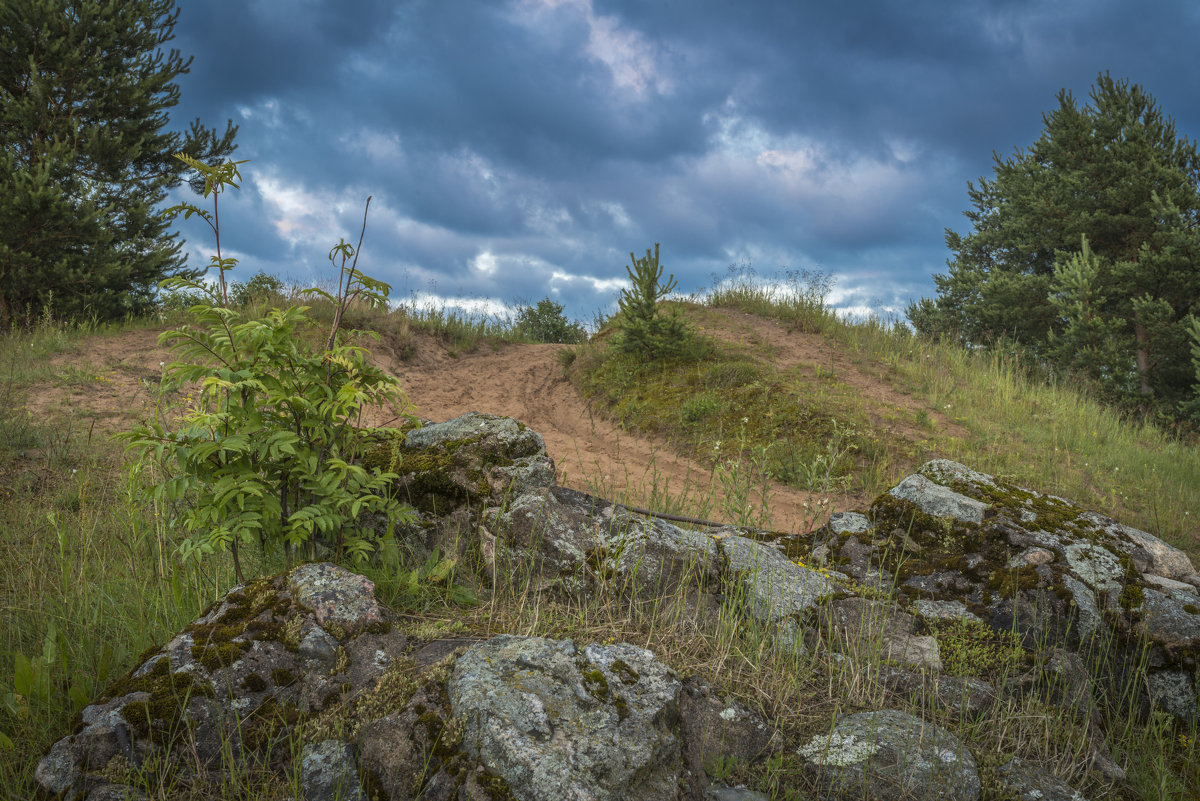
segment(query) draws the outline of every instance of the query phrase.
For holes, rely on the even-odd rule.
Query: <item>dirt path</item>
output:
[[[453,357],[431,338],[420,338],[416,356],[406,363],[381,351],[381,364],[400,378],[406,392],[424,419],[445,420],[474,410],[514,417],[543,435],[549,455],[555,460],[561,484],[615,498],[629,498],[632,503],[649,504],[655,485],[677,495],[687,488],[693,497],[706,497],[715,492],[711,467],[674,453],[666,443],[627,431],[598,413],[565,378],[556,354],[566,346],[501,344],[494,349],[484,344],[472,352]],[[792,532],[810,525],[816,513],[809,510],[820,498],[775,483],[770,505],[775,530]],[[831,496],[826,504],[832,511],[863,507],[867,499],[855,495]],[[722,519],[721,513],[713,511],[710,519]]]
[[[378,363],[398,377],[421,418],[442,421],[473,410],[515,417],[543,435],[563,485],[634,503],[650,504],[655,491],[694,497],[721,497],[709,466],[675,454],[666,443],[627,431],[600,415],[565,379],[557,355],[564,345],[481,344],[474,351],[453,357],[436,338],[415,332],[416,355],[405,362],[383,342],[374,352]],[[123,430],[152,410],[161,361],[169,361],[170,353],[156,345],[157,331],[144,330],[91,338],[51,362],[57,377],[53,384],[33,388],[28,405],[37,415],[74,418],[76,427],[92,418],[90,434]],[[729,328],[710,332],[729,339],[748,336],[770,344],[780,367],[845,358],[818,338],[790,333],[775,322],[723,310]],[[784,531],[805,530],[817,516],[810,506],[821,498],[777,484],[770,502],[774,529]],[[838,374],[863,382],[863,392],[895,394],[887,400],[907,404],[913,401],[854,368],[847,361]],[[828,497],[824,512],[866,507],[871,499],[857,495],[838,495]],[[367,417],[370,424],[386,423],[392,414],[378,409]],[[722,519],[715,510],[708,517]]]

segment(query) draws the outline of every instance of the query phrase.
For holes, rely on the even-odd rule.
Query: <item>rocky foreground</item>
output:
[[[240,585],[81,712],[75,732],[56,743],[37,768],[37,782],[49,796],[95,800],[149,797],[144,788],[222,787],[222,777],[256,768],[295,778],[291,795],[311,799],[606,799],[766,799],[762,793],[713,781],[706,769],[733,759],[748,763],[790,750],[825,797],[864,799],[1083,799],[1073,788],[1017,757],[988,772],[954,733],[899,708],[845,715],[795,744],[773,723],[632,645],[511,636],[424,641],[403,634],[366,579],[334,564],[315,563]],[[978,719],[1005,697],[1042,691],[1068,715],[1099,721],[1099,707],[1131,686],[1142,714],[1154,708],[1187,722],[1199,713],[1200,577],[1186,555],[1153,536],[1057,499],[942,460],[927,463],[861,513],[844,513],[813,533],[778,538],[732,528],[684,529],[554,484],[554,470],[539,435],[511,419],[474,414],[412,432],[396,447],[382,448],[367,461],[402,474],[397,486],[421,512],[421,521],[400,531],[410,552],[472,555],[499,577],[517,574],[536,594],[571,595],[600,591],[659,598],[681,595],[698,611],[738,598],[740,613],[771,631],[775,649],[830,659],[872,661],[889,687],[924,700],[905,709],[951,709]],[[1088,758],[1097,774],[1118,785],[1125,774],[1097,742]],[[964,643],[989,659],[963,663]]]

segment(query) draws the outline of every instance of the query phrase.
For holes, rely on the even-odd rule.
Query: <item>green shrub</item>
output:
[[[523,305],[519,308],[515,325],[518,334],[529,338],[536,342],[543,343],[579,344],[587,341],[587,332],[580,323],[568,320],[563,313],[563,305],[555,302],[547,297],[538,302],[536,306]]]
[[[246,282],[233,282],[230,287],[230,300],[233,305],[244,307],[255,301],[266,301],[284,294],[287,288],[286,284],[278,277],[259,271]]]
[[[396,379],[369,363],[366,349],[355,343],[363,332],[340,331],[341,313],[356,298],[376,306],[386,305],[389,287],[356,270],[355,248],[343,240],[330,251],[329,259],[340,271],[337,297],[316,288],[304,291],[327,298],[336,309],[329,335],[316,331],[305,306],[271,310],[264,318],[246,319],[232,307],[225,275],[237,262],[218,253],[211,259],[220,279],[214,286],[178,277],[162,282],[165,288],[199,293],[208,299],[188,310],[195,323],[164,332],[159,343],[169,343],[177,359],[164,369],[164,383],[200,386],[199,403],[185,413],[178,430],[169,430],[162,416],[121,436],[138,461],[157,465],[161,481],[143,490],[156,503],[183,505],[182,521],[193,536],[180,547],[182,555],[202,556],[230,546],[239,581],[243,581],[238,545],[258,541],[265,548],[281,545],[290,565],[293,548],[320,540],[334,550],[335,558],[347,555],[361,559],[375,550],[374,536],[358,524],[364,513],[377,513],[396,523],[413,520],[413,511],[390,495],[388,488],[395,475],[361,467],[364,435],[356,425],[363,405],[407,403]],[[187,203],[170,210],[204,218],[217,235],[216,198],[226,186],[237,187],[239,161],[212,167],[181,155],[182,159],[205,177],[204,197],[214,196],[213,215]]]

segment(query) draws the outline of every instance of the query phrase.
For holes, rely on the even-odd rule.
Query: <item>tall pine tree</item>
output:
[[[994,178],[967,185],[973,208],[965,213],[973,228],[965,237],[947,228],[945,241],[953,253],[948,274],[935,276],[939,297],[910,305],[909,318],[920,333],[954,333],[970,344],[985,344],[999,337],[1013,339],[1052,364],[1084,370],[1100,382],[1110,396],[1130,404],[1171,413],[1192,395],[1187,315],[1200,313],[1200,155],[1194,142],[1177,135],[1175,124],[1142,87],[1102,74],[1091,91],[1091,103],[1081,107],[1066,89],[1058,94],[1059,108],[1042,116],[1045,128],[1036,143],[1006,159],[995,156]],[[1102,352],[1078,353],[1100,331],[1108,332]],[[1080,250],[1083,236],[1090,246],[1085,258]]]
[[[233,152],[236,127],[229,121],[223,136],[195,121],[186,135],[170,130],[168,110],[179,102],[176,78],[190,68],[176,49],[163,53],[161,46],[172,39],[178,13],[172,0],[6,0],[0,5],[0,328],[47,310],[63,316],[93,315],[105,319],[143,312],[150,306],[157,282],[172,275],[197,275],[201,271],[185,269],[181,243],[155,208],[180,181],[185,165],[171,156],[179,151],[209,163]]]

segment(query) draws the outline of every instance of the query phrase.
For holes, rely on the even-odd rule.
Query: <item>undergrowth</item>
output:
[[[1198,556],[1193,518],[1200,506],[1200,460],[1194,447],[1151,426],[1125,421],[1067,387],[1031,377],[1016,359],[919,340],[900,327],[875,320],[846,322],[824,307],[819,285],[805,291],[751,283],[726,285],[676,306],[699,329],[720,324],[713,310],[736,309],[777,320],[795,334],[820,334],[851,358],[854,368],[915,399],[929,422],[921,441],[885,430],[888,418],[864,409],[834,370],[779,372],[762,346],[708,340],[705,358],[646,365],[604,353],[605,330],[567,357],[569,374],[631,428],[659,432],[678,450],[706,459],[713,472],[706,482],[672,487],[654,467],[624,478],[623,493],[663,512],[760,524],[771,493],[762,491],[763,476],[820,494],[853,487],[875,492],[927,455],[946,456],[1038,489],[1054,492],[1158,534]],[[33,797],[36,760],[67,730],[72,716],[147,648],[160,645],[235,583],[228,556],[197,563],[177,558],[183,533],[170,509],[137,502],[115,446],[85,418],[42,416],[27,406],[31,386],[70,380],[60,355],[86,351],[86,337],[116,331],[46,319],[32,330],[7,332],[0,340],[0,785],[11,798]],[[1200,795],[1198,734],[1161,717],[1142,717],[1131,692],[1114,694],[1101,726],[1061,713],[1041,691],[1010,699],[979,720],[889,692],[869,658],[838,661],[816,650],[788,652],[774,647],[770,631],[748,622],[734,592],[723,605],[703,606],[685,592],[633,597],[617,583],[573,601],[538,594],[532,577],[514,568],[494,587],[486,565],[452,563],[437,555],[416,565],[397,559],[369,571],[387,600],[403,610],[414,638],[511,633],[573,638],[577,642],[628,642],[650,649],[682,675],[701,678],[779,723],[786,737],[781,753],[753,765],[733,761],[714,767],[731,784],[744,783],[778,800],[812,797],[795,750],[843,713],[887,707],[905,709],[955,731],[980,758],[983,774],[994,779],[999,758],[1020,754],[1065,779],[1091,799],[1190,799]],[[508,334],[502,326],[443,311],[348,309],[348,326],[380,330],[384,345],[399,351],[426,325],[459,352]],[[1126,784],[1109,786],[1087,770],[1089,750],[1098,738],[1130,772]],[[236,798],[283,798],[284,788],[243,777]],[[248,550],[241,555],[256,574],[282,569],[280,558]],[[585,476],[598,494],[613,496],[619,479]],[[955,652],[964,672],[979,649],[964,646]],[[286,293],[248,298],[250,304],[287,303]],[[995,657],[996,682],[1018,668]],[[962,425],[966,435],[948,436],[942,419]],[[130,321],[126,327],[161,325],[162,321]],[[314,304],[317,319],[333,311]]]
[[[929,458],[949,458],[1028,487],[1060,495],[1157,535],[1200,561],[1200,535],[1195,520],[1200,511],[1200,447],[1148,421],[1130,420],[1090,397],[1070,377],[1054,380],[1032,369],[1018,354],[1002,351],[970,351],[952,343],[923,340],[897,321],[844,319],[825,303],[833,281],[819,272],[794,271],[763,279],[743,264],[717,280],[711,290],[676,302],[676,308],[709,343],[710,353],[703,361],[665,360],[650,363],[628,359],[609,345],[614,320],[566,360],[568,377],[607,414],[631,429],[662,435],[678,451],[718,463],[718,454],[743,427],[748,450],[739,455],[771,454],[761,465],[772,479],[795,488],[812,487],[817,476],[828,476],[830,490],[855,490],[872,497]],[[772,349],[755,341],[727,342],[705,333],[730,324],[715,313],[731,309],[781,323],[790,337],[816,336],[851,363],[847,370],[816,360],[785,373],[775,368]],[[915,412],[867,397],[850,383],[850,371],[858,381],[887,388],[908,400]]]

